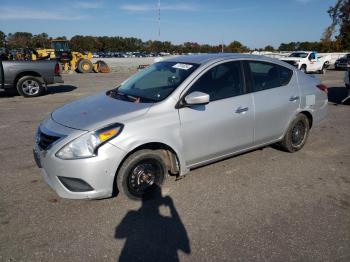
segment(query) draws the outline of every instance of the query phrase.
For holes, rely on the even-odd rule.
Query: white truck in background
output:
[[[280,61],[281,60],[292,65],[296,67],[300,70],[306,73],[313,73],[317,72],[323,74],[325,73],[327,68],[330,64],[331,57],[330,55],[320,56],[315,52],[301,51],[297,51],[299,52],[294,52],[287,57],[280,58]]]

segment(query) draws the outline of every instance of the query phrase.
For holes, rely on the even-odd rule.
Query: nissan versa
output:
[[[181,56],[158,62],[141,71],[124,82],[117,88],[70,103],[56,110],[40,124],[37,131],[34,154],[38,166],[42,168],[45,180],[61,197],[74,199],[93,198],[106,198],[119,191],[133,199],[139,199],[151,193],[157,186],[161,186],[169,175],[180,176],[188,173],[190,169],[260,147],[275,143],[288,152],[294,152],[300,150],[306,142],[310,129],[327,116],[327,88],[316,79],[281,61],[260,56],[236,54],[211,54],[207,55]]]

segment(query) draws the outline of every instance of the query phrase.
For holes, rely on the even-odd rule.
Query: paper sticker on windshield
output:
[[[193,67],[193,65],[180,63],[178,63],[173,66],[171,67],[178,69],[187,70]]]

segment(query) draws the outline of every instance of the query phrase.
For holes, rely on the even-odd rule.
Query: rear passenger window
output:
[[[209,70],[196,81],[190,89],[189,92],[190,93],[197,91],[203,92],[210,95],[210,101],[213,101],[227,98],[244,94],[244,86],[242,76],[241,66],[240,62],[228,62],[216,66]]]
[[[287,85],[290,81],[293,73],[293,71],[285,67],[270,63],[264,62],[254,62],[252,61],[248,63],[251,75],[253,82],[253,91],[255,92],[274,88]]]
[[[287,85],[290,81],[293,74],[293,71],[289,69],[282,66],[279,66],[280,72],[281,87],[282,86],[283,86]]]

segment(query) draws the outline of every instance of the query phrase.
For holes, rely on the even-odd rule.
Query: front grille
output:
[[[39,148],[43,150],[47,150],[53,143],[59,139],[61,138],[57,136],[52,136],[45,134],[41,132],[40,132],[39,136],[39,140],[38,144]]]

